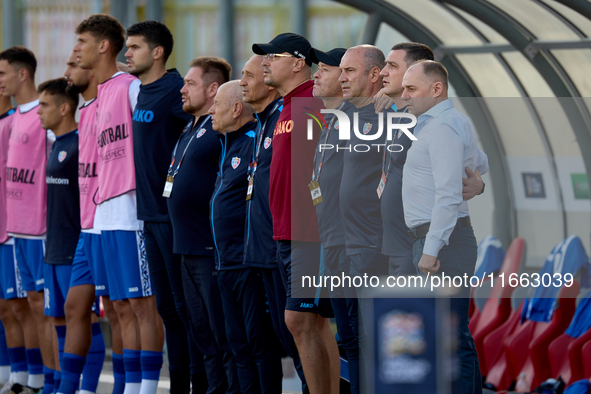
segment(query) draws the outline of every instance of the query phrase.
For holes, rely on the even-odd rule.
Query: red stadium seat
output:
[[[474,309],[474,310],[470,316],[469,324],[469,328],[472,333],[477,325],[480,318],[482,312],[492,290],[492,287],[490,283],[490,278],[486,277],[484,281],[482,287],[476,287],[472,288],[471,292],[470,307]]]
[[[591,341],[590,339],[582,348],[582,358],[583,366],[584,378],[591,379]]]
[[[511,274],[519,272],[519,268],[525,259],[525,242],[523,238],[516,238],[511,244],[507,252],[501,268],[498,275],[504,274],[505,281],[505,287],[500,283],[500,279],[496,278],[492,289],[483,309],[480,312],[475,323],[470,325],[470,329],[476,345],[482,376],[488,375],[488,367],[484,353],[484,349],[483,342],[486,336],[505,322],[511,313],[511,295],[514,289],[513,287],[507,285],[508,278]]]
[[[505,390],[511,383],[519,378],[519,391],[529,391],[538,386],[545,380],[552,377],[552,373],[548,360],[548,348],[551,342],[565,331],[573,317],[575,309],[576,297],[579,292],[579,283],[575,281],[570,288],[564,287],[560,290],[552,319],[548,322],[536,322],[529,320],[519,325],[511,335],[504,342],[504,353],[500,358],[506,357],[506,368],[499,385],[494,386]],[[487,381],[492,377],[488,374]]]
[[[478,357],[483,358],[486,364],[491,366],[495,365],[501,354],[503,349],[503,345],[505,338],[513,332],[519,323],[520,318],[523,305],[523,300],[517,310],[513,311],[507,321],[487,335],[483,341],[483,349],[484,357]],[[500,371],[502,373],[506,367],[506,363],[503,365],[496,365],[496,371]],[[490,370],[487,375],[482,375],[489,377],[494,380],[495,372],[494,370]]]
[[[548,358],[553,377],[557,377],[560,376],[565,382],[567,386],[571,379],[571,370],[568,356],[570,345],[575,339],[565,333],[563,333],[551,343],[548,349]]]
[[[552,370],[552,375],[556,378],[561,377],[567,386],[570,383],[587,378],[584,371],[583,358],[583,347],[587,342],[591,340],[591,329],[589,329],[577,338],[575,338],[565,333],[556,338],[550,345],[548,351],[550,366]],[[587,289],[581,293],[577,301],[580,301],[582,295],[587,293]],[[582,306],[578,303],[577,308]]]

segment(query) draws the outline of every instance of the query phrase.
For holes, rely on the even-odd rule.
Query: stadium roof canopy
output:
[[[375,43],[382,23],[389,25],[411,41],[423,42],[433,48],[437,59],[443,62],[450,74],[450,81],[465,110],[473,120],[483,147],[488,156],[494,197],[493,232],[502,239],[505,245],[516,236],[525,236],[529,245],[546,249],[571,233],[580,235],[589,249],[589,231],[591,224],[591,206],[586,175],[591,172],[591,2],[584,0],[337,0],[369,14],[362,39],[363,43]]]

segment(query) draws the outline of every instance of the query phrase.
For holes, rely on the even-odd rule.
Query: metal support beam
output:
[[[297,0],[293,2],[293,19],[294,33],[299,34],[303,36],[307,36],[308,27],[307,24],[307,6],[308,0]]]
[[[127,12],[128,10],[127,3],[122,1],[112,1],[110,7],[110,14],[116,18],[123,24],[125,24],[127,20]]]
[[[483,45],[451,46],[447,46],[445,45],[435,48],[434,51],[435,58],[439,60],[444,58],[446,55],[461,54],[469,54],[492,53],[498,53],[502,52],[517,51],[512,45],[508,44],[481,44]]]
[[[587,0],[557,0],[558,2],[563,4],[579,13],[584,16],[588,19],[591,19],[591,3]]]
[[[93,0],[92,3],[92,14],[102,13],[103,12],[102,5],[102,0]]]
[[[532,50],[531,44],[535,41],[535,37],[513,18],[505,14],[489,2],[478,0],[471,1],[461,0],[441,0],[455,6],[477,18],[488,25],[502,35],[517,49],[527,56],[532,64],[546,81],[554,93],[556,97],[572,97],[574,100],[559,100],[574,132],[580,146],[587,174],[591,175],[591,133],[591,116],[578,91],[566,72],[555,58],[546,50]]]
[[[128,0],[127,3],[127,19],[125,23],[124,22],[124,27],[127,28],[138,22],[137,1],[138,0]]]
[[[146,9],[146,14],[147,20],[163,21],[163,4],[162,0],[147,0]]]
[[[219,29],[221,48],[221,56],[229,62],[233,69],[234,76],[238,76],[236,64],[234,64],[234,0],[222,0],[218,2],[220,17]]]
[[[524,50],[530,59],[534,59],[539,52],[544,50],[559,49],[591,49],[591,39],[587,38],[582,39],[577,41],[550,41],[536,40],[530,43]]]
[[[383,20],[379,13],[373,13],[369,15],[361,38],[359,44],[373,44],[376,42],[379,31],[380,26]]]
[[[133,24],[137,22],[137,0],[129,0],[125,2],[123,1],[111,1],[111,15],[118,19],[125,29],[129,27]],[[125,62],[124,54],[126,51],[125,45],[117,57],[118,61]]]
[[[439,60],[449,54],[467,54],[490,53],[494,53],[518,51],[512,44],[481,44],[483,45],[448,46],[444,45],[439,47],[434,50],[436,56]],[[581,40],[571,41],[553,41],[535,40],[529,43],[524,50],[530,59],[534,58],[540,50],[561,49],[591,49],[591,39],[586,38]]]
[[[23,7],[24,5],[22,1],[12,0],[4,0],[2,3],[2,49],[5,49],[15,45],[24,45],[24,21],[23,14],[24,12]]]

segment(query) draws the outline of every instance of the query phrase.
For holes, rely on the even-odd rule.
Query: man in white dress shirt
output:
[[[477,256],[477,244],[470,221],[467,202],[462,198],[462,178],[466,176],[464,168],[469,167],[473,172],[477,167],[481,174],[488,172],[488,162],[484,159],[478,168],[479,151],[471,121],[457,110],[448,96],[448,72],[441,63],[430,61],[421,61],[410,67],[403,78],[403,98],[410,113],[417,117],[417,125],[413,131],[417,139],[409,150],[403,172],[402,194],[405,222],[409,229],[409,235],[413,241],[413,261],[419,273],[434,275],[440,273],[450,277],[467,275],[473,275]],[[467,297],[454,299],[458,316],[458,346],[457,353],[460,363],[462,393],[481,393],[481,376],[474,342],[468,328],[469,288],[460,288],[460,295]]]

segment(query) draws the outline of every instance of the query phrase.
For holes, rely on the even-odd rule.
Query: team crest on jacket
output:
[[[235,169],[239,166],[241,159],[237,157],[233,157],[231,160],[231,164],[233,169]]]
[[[65,151],[60,151],[58,155],[58,159],[60,163],[64,161],[67,155],[67,152]]]
[[[271,144],[272,140],[270,137],[266,137],[264,143],[264,148],[267,149],[268,149]]]
[[[197,134],[197,136],[195,137],[200,138],[206,131],[206,129],[205,128],[201,128]]]
[[[337,119],[334,125],[335,130],[337,130],[338,132],[339,128],[339,123]]]
[[[371,129],[372,128],[372,124],[370,123],[365,123],[363,129],[363,134],[367,134]]]

